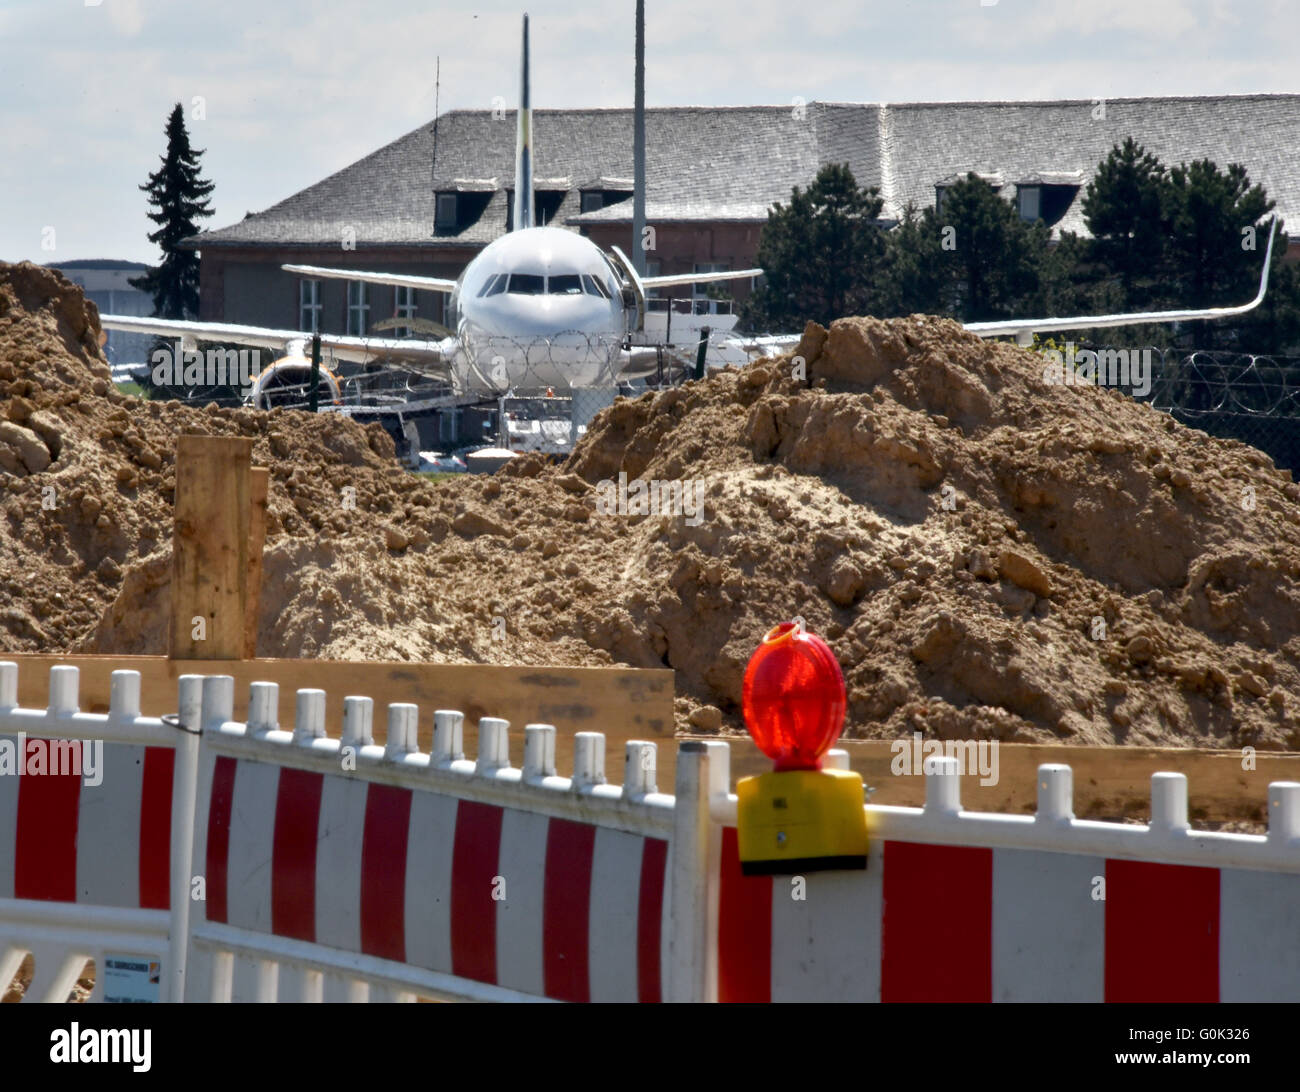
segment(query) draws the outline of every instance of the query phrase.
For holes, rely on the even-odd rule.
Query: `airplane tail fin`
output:
[[[514,231],[534,227],[534,202],[529,58],[529,31],[528,14],[523,15],[520,99],[518,117],[513,225]]]

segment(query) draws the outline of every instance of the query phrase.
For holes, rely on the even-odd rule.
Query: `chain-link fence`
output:
[[[1300,358],[1205,350],[1185,351],[1152,349],[1152,384],[1149,402],[1184,423],[1221,438],[1233,438],[1261,449],[1272,458],[1278,467],[1300,472]]]

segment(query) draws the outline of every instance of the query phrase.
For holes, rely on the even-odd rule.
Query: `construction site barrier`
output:
[[[756,877],[740,873],[727,744],[692,740],[679,745],[674,796],[658,792],[654,743],[628,742],[621,786],[606,783],[603,734],[578,733],[572,778],[556,774],[554,726],[526,726],[523,766],[511,768],[506,721],[481,717],[476,758],[465,758],[461,713],[435,711],[431,754],[417,751],[418,707],[390,703],[385,744],[374,744],[372,699],[345,697],[342,739],[325,737],[325,692],[299,689],[292,729],[277,725],[278,686],[252,683],[247,724],[233,721],[233,678],[183,676],[176,715],[142,717],[137,673],[115,671],[108,715],[78,713],[76,667],[53,667],[47,710],[18,709],[15,665],[0,663],[0,742],[38,739],[103,745],[102,767],[90,778],[45,770],[0,777],[0,982],[8,982],[28,952],[36,958],[27,1000],[63,1000],[87,959],[96,961],[94,1000],[104,999],[102,963],[117,954],[160,964],[159,1000],[559,1000],[578,1001],[985,1000],[1300,1000],[1300,782],[1269,785],[1267,836],[1191,831],[1185,777],[1156,773],[1148,826],[1075,820],[1069,766],[1041,766],[1035,816],[962,812],[956,759],[928,758],[924,808],[866,807],[872,845],[867,870]]]
[[[39,711],[17,706],[17,665],[0,662],[0,990],[8,985],[29,953],[36,967],[24,999],[60,1002],[67,997],[88,960],[101,970],[112,955],[131,954],[170,968],[183,967],[187,925],[194,781],[199,739],[158,718],[141,716],[139,672],[117,671],[112,674],[110,711],[107,715],[78,712],[78,669],[61,665],[51,668],[48,707]],[[180,680],[181,714],[197,722],[201,677],[187,675]],[[179,999],[176,976],[160,981],[160,999]],[[104,975],[98,973],[90,1000],[104,999]]]

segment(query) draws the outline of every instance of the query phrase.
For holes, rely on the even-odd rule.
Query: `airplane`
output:
[[[648,294],[662,288],[762,276],[763,269],[642,277],[621,249],[613,245],[608,253],[579,233],[534,223],[533,160],[529,61],[529,22],[523,15],[520,104],[518,108],[513,230],[484,247],[456,280],[286,263],[281,269],[304,277],[358,281],[446,293],[449,336],[431,339],[319,335],[321,345],[335,360],[359,364],[385,361],[402,370],[436,379],[452,388],[452,397],[422,401],[421,406],[450,405],[467,396],[502,396],[509,392],[616,387],[619,382],[652,374],[661,362],[658,346],[632,343],[645,329]],[[259,376],[254,388],[253,405],[270,407],[277,387],[304,388],[312,372],[303,332],[238,325],[105,315],[100,318],[104,329],[245,344],[285,352]],[[1267,292],[1276,218],[1271,223],[1259,290],[1252,302],[1232,307],[1071,317],[983,321],[962,324],[982,338],[1013,336],[1021,346],[1031,345],[1034,333],[1154,323],[1212,320],[1244,314],[1259,306]],[[710,344],[710,365],[744,363],[756,356],[788,352],[801,338],[795,333],[755,337],[724,337]],[[325,402],[341,402],[337,378],[331,374]],[[684,353],[671,354],[681,364]]]
[[[763,274],[761,269],[643,277],[618,246],[607,253],[589,239],[573,231],[535,224],[528,15],[523,16],[520,105],[518,109],[513,229],[483,248],[456,280],[290,264],[281,269],[304,277],[347,280],[441,292],[449,296],[446,312],[453,335],[435,340],[320,335],[321,346],[337,360],[363,364],[378,360],[398,361],[404,369],[447,381],[455,395],[478,394],[497,396],[522,389],[615,388],[619,381],[653,373],[660,359],[654,346],[632,346],[629,339],[644,327],[647,293],[671,286],[752,278]],[[310,371],[303,333],[239,325],[101,315],[104,329],[252,345],[286,352],[259,377],[257,391],[269,391],[279,382],[303,385]]]

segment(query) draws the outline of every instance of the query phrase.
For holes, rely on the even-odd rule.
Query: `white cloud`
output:
[[[141,0],[102,0],[102,8],[114,29],[123,37],[132,38],[138,36],[145,27],[145,18]]]

